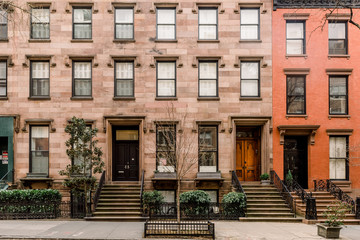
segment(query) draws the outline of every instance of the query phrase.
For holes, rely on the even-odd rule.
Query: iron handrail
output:
[[[312,197],[312,193],[311,192],[309,193],[304,190],[300,185],[299,183],[294,180],[292,180],[292,182],[290,186],[287,188],[294,192],[297,196],[299,196],[302,202],[306,204],[306,209],[305,218],[309,220],[316,220],[317,218],[317,212],[316,203],[316,199]]]
[[[236,192],[239,192],[244,194],[245,202],[244,212],[246,216],[247,208],[247,197],[245,192],[237,176],[235,171],[232,171],[232,185],[236,190]]]
[[[290,192],[284,183],[273,169],[272,171],[271,169],[270,174],[271,178],[271,182],[277,189],[282,197],[283,198],[290,209],[291,212],[294,213],[294,218],[296,218],[296,202],[292,196]]]
[[[303,203],[305,203],[307,199],[312,198],[312,193],[307,193],[300,185],[299,183],[294,180],[293,180],[291,185],[289,187],[288,185],[288,190],[290,187],[290,190],[294,191],[297,196],[299,196]]]
[[[96,192],[94,196],[94,211],[96,208],[100,197],[101,191],[102,190],[105,180],[105,169],[102,173],[101,177],[100,178]]]
[[[143,198],[144,182],[144,176],[145,170],[142,170],[141,181],[140,197],[140,201],[141,211],[143,211]]]
[[[14,169],[10,170],[0,179],[0,183],[2,181],[4,181],[4,180],[10,173],[14,173]],[[12,174],[12,183],[14,183],[14,174]]]

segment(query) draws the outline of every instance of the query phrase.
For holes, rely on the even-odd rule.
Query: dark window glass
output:
[[[200,8],[198,13],[199,17],[199,39],[202,40],[217,40],[218,36],[217,31],[217,8]]]
[[[305,114],[306,110],[305,107],[305,76],[287,76],[287,114]]]
[[[157,62],[157,97],[175,97],[176,95],[176,63],[175,61],[173,62]]]
[[[335,22],[333,23],[329,22],[328,30],[329,38],[329,54],[338,54],[342,55],[343,54],[347,54],[347,23],[345,22]]]
[[[287,21],[286,24],[286,53],[290,55],[292,54],[296,55],[297,54],[305,54],[305,22],[303,21]]]
[[[7,95],[7,62],[5,61],[0,61],[0,97],[6,97]]]
[[[115,9],[115,39],[133,39],[134,37],[134,22],[133,24],[134,18],[134,12],[133,8],[119,8]]]
[[[242,8],[240,11],[240,31],[240,39],[245,40],[256,40],[260,39],[259,34],[260,30],[259,19],[259,10],[258,8],[254,9],[247,9]]]
[[[218,147],[217,134],[217,127],[215,126],[199,126],[199,144],[198,142],[199,148],[199,172],[216,172],[217,170]]]
[[[176,148],[176,126],[174,125],[158,125],[156,131],[156,150],[157,166],[157,170],[160,172],[174,172],[175,170],[176,158],[175,154]]]
[[[73,92],[73,96],[92,96],[92,79],[91,66],[91,62],[74,62],[73,65],[73,87],[74,91]]]
[[[260,86],[259,84],[260,80],[259,67],[259,63],[258,61],[254,62],[249,62],[241,61],[241,97],[259,97],[260,95],[259,90]]]
[[[31,126],[30,131],[31,132],[30,137],[30,172],[33,173],[40,173],[48,175],[49,152],[49,127],[47,126]]]
[[[348,107],[347,100],[347,77],[330,77],[329,80],[329,109],[329,113],[332,114],[347,114],[347,105]]]
[[[174,8],[173,9],[161,8],[157,8],[157,39],[162,40],[172,40],[176,39],[176,12]]]
[[[2,10],[0,10],[0,39],[7,39],[8,37],[8,21],[7,19],[8,15],[6,11]]]
[[[74,8],[73,11],[73,39],[91,39],[92,37],[92,9],[90,8]]]
[[[50,77],[49,68],[49,62],[47,61],[42,62],[38,61],[32,61],[31,64],[31,80],[30,84],[31,88],[31,92],[30,96],[49,96],[49,86],[50,82],[49,75]]]
[[[115,87],[116,86],[115,96],[120,97],[133,97],[134,95],[134,63],[132,62],[116,62]]]

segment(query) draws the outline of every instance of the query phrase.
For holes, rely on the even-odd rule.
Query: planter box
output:
[[[270,180],[261,180],[261,185],[270,185]]]
[[[333,227],[321,224],[317,224],[318,230],[318,235],[323,237],[326,238],[339,238],[340,234],[340,229],[341,231],[342,227]]]

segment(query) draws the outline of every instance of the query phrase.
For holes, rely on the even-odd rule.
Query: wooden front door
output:
[[[113,181],[139,181],[139,144],[138,140],[117,140],[116,135],[116,130],[114,130],[113,149],[113,163],[112,170],[113,168],[112,175]]]
[[[236,172],[238,177],[240,181],[255,181],[259,180],[259,163],[260,159],[259,148],[258,139],[237,139],[236,146]]]
[[[284,143],[284,179],[286,179],[286,174],[287,176],[289,169],[291,172],[294,180],[300,184],[300,186],[307,190],[308,186],[308,167],[307,148],[308,136],[285,136]]]

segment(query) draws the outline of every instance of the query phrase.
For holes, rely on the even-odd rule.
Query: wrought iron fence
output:
[[[357,197],[356,200],[356,210],[355,217],[356,219],[360,219],[360,197]]]
[[[309,220],[316,220],[317,218],[317,212],[316,203],[316,199],[312,197],[312,193],[307,193],[294,179],[291,184],[292,185],[287,185],[290,190],[295,192],[296,195],[299,196],[303,203],[306,203],[306,211],[305,218]]]
[[[245,209],[240,207],[238,204],[220,203],[211,203],[207,205],[201,205],[181,204],[180,207],[181,214],[181,219],[188,220],[237,220],[241,217],[245,217]],[[145,212],[150,219],[177,219],[177,208],[176,203],[164,203],[159,205],[149,207]]]
[[[339,1],[333,0],[274,0],[273,6],[275,11],[278,8],[344,8],[348,7],[355,8],[359,8],[360,4],[358,0],[343,0]]]
[[[270,173],[271,179],[271,183],[273,183],[282,197],[285,201],[285,202],[290,209],[291,212],[294,213],[294,218],[296,218],[296,203],[294,200],[294,199],[286,186],[283,181],[282,181],[274,170],[271,170]]]
[[[144,226],[144,236],[145,238],[152,235],[158,236],[162,235],[173,236],[181,236],[210,237],[215,240],[215,225],[209,221],[182,221],[179,223],[175,221],[151,221],[147,220]]]
[[[351,206],[351,213],[355,214],[355,202],[349,195],[344,192],[330,180],[328,179],[326,180],[314,180],[314,187],[315,191],[326,191],[333,195],[335,198],[343,202],[345,202]]]

